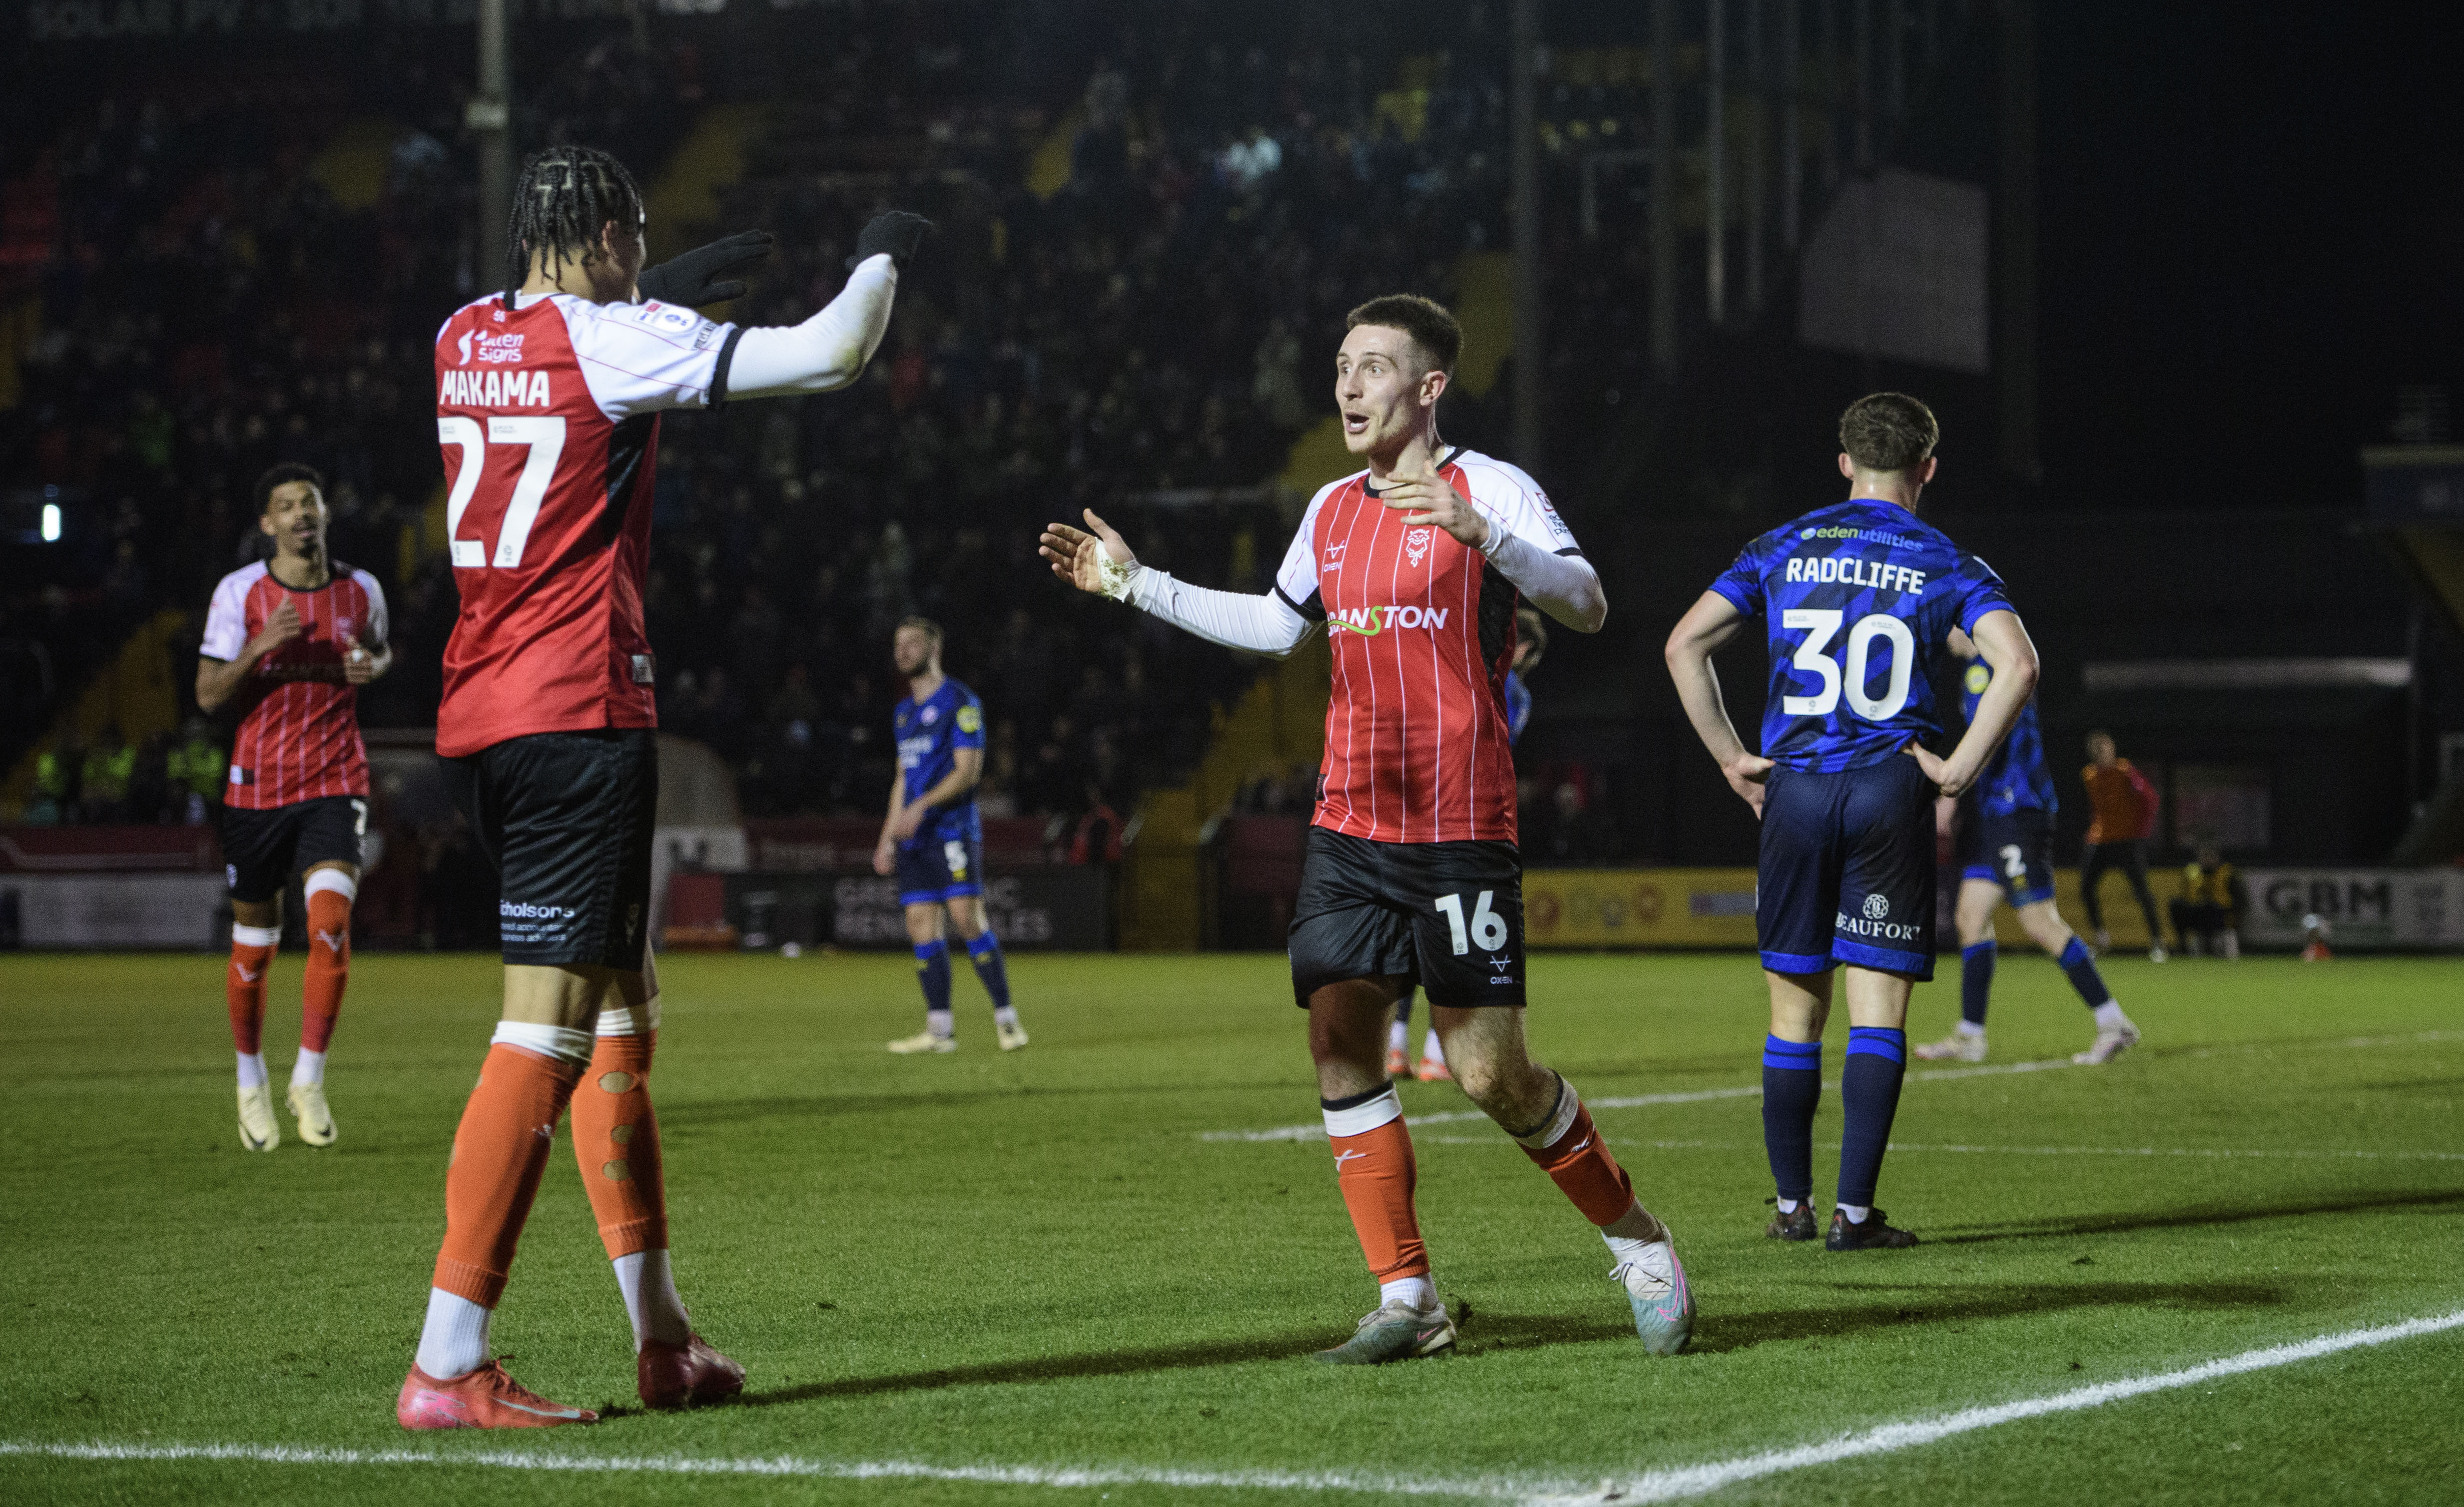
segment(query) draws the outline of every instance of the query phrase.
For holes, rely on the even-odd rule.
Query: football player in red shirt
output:
[[[238,1126],[244,1147],[269,1151],[280,1142],[261,1045],[266,973],[280,940],[282,894],[292,875],[301,873],[309,936],[301,1040],[287,1097],[303,1142],[332,1144],[338,1133],[323,1093],[323,1067],[348,977],[350,920],[368,812],[368,769],[356,717],[357,688],[383,675],[391,663],[385,598],[374,577],[326,556],[328,511],[319,472],[290,462],[272,468],[257,481],[258,527],[273,542],[273,558],[226,575],[211,597],[194,689],[199,706],[209,714],[235,702],[241,707],[219,825],[234,922],[226,993],[238,1061]]]
[[[773,329],[711,322],[694,309],[745,291],[723,275],[767,254],[768,237],[749,233],[644,272],[643,199],[617,160],[588,147],[554,146],[527,159],[515,186],[507,286],[448,318],[436,341],[439,437],[446,454],[450,547],[461,609],[446,655],[437,744],[458,802],[501,875],[500,933],[506,968],[503,1017],[459,1126],[446,1181],[447,1226],[416,1359],[397,1401],[405,1428],[543,1427],[596,1418],[521,1388],[493,1360],[487,1335],[561,1116],[571,1104],[577,1158],[632,1325],[639,1396],[653,1408],[721,1400],[741,1390],[743,1370],[694,1334],[671,1272],[659,1138],[649,1094],[658,991],[648,950],[651,835],[656,797],[654,669],[642,609],[659,412],[751,397],[828,391],[854,382],[886,330],[900,263],[915,252],[928,222],[894,211],[864,227],[842,295],[802,325]]]
[[[1524,925],[1504,678],[1515,654],[1518,592],[1576,632],[1597,632],[1607,611],[1599,580],[1535,483],[1518,468],[1441,441],[1435,415],[1461,349],[1461,329],[1447,310],[1421,297],[1396,294],[1353,309],[1336,363],[1335,393],[1348,447],[1368,468],[1320,489],[1310,503],[1267,596],[1198,588],[1138,563],[1122,537],[1089,510],[1086,530],[1050,523],[1040,547],[1057,575],[1083,589],[1125,601],[1220,644],[1283,656],[1323,622],[1332,638],[1332,685],[1320,786],[1289,941],[1295,1002],[1309,1011],[1309,1042],[1340,1188],[1381,1297],[1351,1341],[1316,1357],[1331,1363],[1374,1363],[1433,1354],[1454,1345],[1455,1328],[1436,1295],[1413,1204],[1416,1166],[1399,1102],[1383,1068],[1386,1029],[1397,995],[1416,984],[1426,992],[1447,1062],[1465,1093],[1525,1148],[1605,1237],[1647,1350],[1674,1354],[1689,1338],[1694,1306],[1667,1229],[1643,1208],[1569,1082],[1529,1057],[1524,1035]]]

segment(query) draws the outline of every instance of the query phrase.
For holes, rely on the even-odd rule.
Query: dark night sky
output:
[[[2042,432],[2049,488],[2122,492],[2149,507],[2350,505],[2358,501],[2357,446],[2382,439],[2400,386],[2464,384],[2464,89],[2450,42],[2460,30],[2453,6],[2317,0],[2156,9],[2127,0],[2050,0],[2041,6]]]

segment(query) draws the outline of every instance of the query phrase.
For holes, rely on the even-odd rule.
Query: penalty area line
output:
[[[1684,1500],[1766,1476],[1904,1451],[2005,1424],[2072,1412],[2388,1342],[2464,1328],[2463,1310],[2242,1352],[2189,1367],[1870,1428],[1813,1444],[1690,1466],[1649,1470],[1622,1480],[1612,1476],[1592,1487],[1496,1477],[1449,1480],[1349,1471],[1289,1472],[1134,1466],[937,1465],[914,1461],[832,1461],[798,1457],[595,1456],[535,1451],[488,1451],[461,1453],[402,1450],[365,1451],[273,1445],[0,1441],[0,1455],[102,1463],[218,1462],[335,1467],[435,1467],[559,1473],[934,1481],[1070,1488],[1130,1485],[1423,1496],[1518,1502],[1533,1507]]]

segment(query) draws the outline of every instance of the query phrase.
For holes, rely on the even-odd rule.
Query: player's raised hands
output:
[[[1137,564],[1134,554],[1120,534],[1089,508],[1082,513],[1089,529],[1083,530],[1059,522],[1048,523],[1039,542],[1039,553],[1047,561],[1056,576],[1087,592],[1125,600]]]
[[[261,657],[300,637],[304,630],[303,622],[294,603],[286,598],[267,618],[264,625],[248,647],[253,656]]]
[[[743,276],[772,255],[776,242],[770,233],[759,230],[739,233],[681,255],[641,272],[636,278],[640,299],[694,307],[736,299],[748,290]]]
[[[1424,450],[1415,471],[1397,470],[1386,490],[1378,495],[1386,509],[1402,511],[1405,524],[1437,524],[1463,544],[1477,549],[1488,543],[1491,525],[1465,496],[1442,477]]]
[[[1766,783],[1774,762],[1752,753],[1742,751],[1723,766],[1723,773],[1733,791],[1750,807],[1758,821],[1762,817],[1767,790]]]

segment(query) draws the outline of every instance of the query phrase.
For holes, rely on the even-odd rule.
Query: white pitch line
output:
[[[1515,1501],[1532,1507],[1608,1502],[1664,1502],[1700,1496],[1748,1480],[1920,1447],[2004,1424],[2098,1407],[2129,1399],[2464,1326],[2464,1310],[2243,1352],[2190,1367],[1871,1428],[1814,1444],[1692,1466],[1646,1471],[1622,1483],[1612,1477],[1595,1487],[1493,1477],[1448,1480],[1353,1472],[1216,1471],[1137,1466],[935,1465],[917,1461],[833,1461],[795,1457],[598,1456],[518,1451],[448,1452],[351,1450],[273,1445],[145,1445],[104,1442],[0,1441],[0,1455],[104,1463],[215,1462],[341,1467],[444,1467],[541,1472],[883,1480],[908,1479],[1069,1488],[1120,1485],[1412,1496]]]
[[[796,1457],[721,1458],[670,1455],[598,1456],[520,1451],[486,1451],[459,1453],[405,1450],[370,1451],[287,1446],[0,1442],[0,1454],[110,1463],[191,1461],[344,1467],[455,1467],[550,1473],[823,1478],[847,1480],[921,1480],[1069,1488],[1141,1485],[1519,1500],[1573,1487],[1504,1480],[1442,1480],[1344,1472],[1213,1471],[1133,1466],[1047,1467],[1027,1465],[944,1466],[915,1461],[834,1461]]]
[[[1891,1153],[1947,1153],[2052,1157],[2073,1156],[2165,1159],[2343,1160],[2464,1162],[2464,1151],[2386,1151],[2296,1148],[2198,1148],[1996,1145],[1891,1142],[1886,1149]],[[1762,1142],[1603,1137],[1611,1146],[1672,1150],[1703,1150],[1762,1154],[1767,1149]],[[1415,1145],[1456,1145],[1497,1146],[1497,1136],[1431,1135],[1413,1138]],[[1837,1151],[1837,1142],[1818,1142],[1817,1151]]]
[[[1532,1504],[1584,1502],[1662,1502],[1697,1497],[1748,1480],[1924,1446],[1953,1436],[2013,1422],[2093,1408],[2152,1393],[2312,1360],[2335,1353],[2464,1327],[2464,1310],[2387,1325],[2321,1336],[2310,1341],[2254,1350],[2180,1370],[2087,1386],[2065,1392],[1892,1424],[1840,1435],[1825,1442],[1692,1467],[1649,1471],[1624,1484],[1613,1480],[1587,1493],[1528,1498]]]
[[[1586,1106],[1596,1111],[1761,1097],[1761,1086],[1751,1085],[1695,1091],[1585,1099]],[[2014,1063],[1918,1070],[1904,1075],[1907,1082],[1944,1081],[2069,1069],[2079,1065],[2065,1057]],[[1199,1140],[1219,1142],[1273,1142],[1325,1140],[1323,1123],[1280,1125],[1261,1130],[1201,1132]],[[2409,1034],[2286,1044],[2283,1050],[2344,1050],[2464,1039],[2464,1031],[2435,1031]],[[1475,1109],[1405,1117],[1409,1126],[1485,1120],[1489,1117]],[[2276,1049],[2266,1044],[2246,1044],[2189,1053],[2194,1057],[2259,1053]],[[1833,1079],[1824,1086],[1836,1092],[1839,1085]]]

